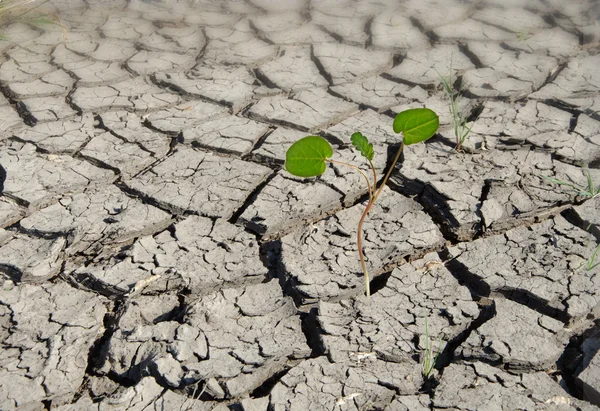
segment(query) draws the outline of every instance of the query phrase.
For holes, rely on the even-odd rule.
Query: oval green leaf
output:
[[[393,123],[393,128],[396,133],[402,132],[404,137],[404,144],[408,145],[415,144],[428,139],[434,135],[438,129],[439,125],[439,118],[435,112],[426,108],[418,108],[403,111],[396,116]]]
[[[324,138],[317,136],[307,136],[297,141],[287,150],[286,157],[285,168],[290,174],[301,177],[314,177],[323,174],[326,169],[325,160],[329,158],[333,155],[333,150],[330,144]]]

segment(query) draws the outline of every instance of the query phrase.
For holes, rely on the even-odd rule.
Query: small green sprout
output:
[[[440,353],[438,349],[434,354],[434,350],[432,348],[429,335],[428,324],[428,319],[426,315],[425,320],[425,350],[423,354],[423,366],[422,373],[425,379],[428,379],[435,366]]]
[[[580,186],[576,184],[567,182],[556,178],[545,176],[541,176],[545,179],[551,182],[556,184],[565,186],[570,188],[576,191],[578,196],[580,196],[591,199],[596,197],[596,196],[600,195],[600,185],[595,187],[589,170],[584,169],[587,179],[587,187],[583,186]]]
[[[465,112],[460,109],[460,105],[461,95],[460,90],[455,90],[453,84],[452,73],[452,69],[450,69],[450,75],[448,80],[438,72],[438,74],[442,87],[446,94],[448,100],[449,110],[452,117],[452,122],[456,143],[455,150],[459,151],[462,145],[472,130],[467,125],[467,116]]]
[[[287,151],[285,167],[290,174],[301,177],[315,177],[324,173],[326,169],[326,163],[331,163],[349,167],[360,173],[366,181],[369,195],[369,200],[358,224],[357,235],[357,247],[362,270],[364,275],[366,296],[370,299],[370,280],[365,261],[362,245],[362,227],[367,215],[384,188],[403,150],[404,146],[418,143],[427,140],[435,134],[439,126],[439,119],[435,112],[426,108],[419,108],[404,111],[398,114],[393,121],[393,130],[397,133],[402,133],[403,137],[400,147],[387,173],[377,189],[377,172],[372,162],[374,155],[373,146],[363,134],[359,132],[354,133],[351,137],[352,144],[361,154],[367,160],[373,176],[372,182],[363,170],[354,165],[330,159],[333,155],[333,150],[330,144],[320,136],[307,136],[294,143]]]
[[[600,243],[595,249],[595,250],[591,256],[590,256],[586,262],[585,267],[586,271],[590,271],[594,269],[595,267],[600,266],[600,261],[596,262],[596,258],[598,253],[600,250]]]

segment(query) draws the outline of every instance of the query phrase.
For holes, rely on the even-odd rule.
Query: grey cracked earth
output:
[[[600,411],[600,266],[585,268],[600,243],[600,198],[588,200],[570,188],[554,184],[545,177],[586,185],[585,167],[597,186],[600,180],[600,6],[596,0],[233,0],[229,1],[49,0],[39,7],[61,24],[41,26],[28,19],[3,21],[0,66],[0,410],[233,410],[244,411],[379,410]],[[336,158],[364,166],[350,143],[350,135],[360,129],[375,145],[375,166],[381,176],[401,141],[390,126],[397,111],[425,106],[439,112],[441,130],[427,143],[408,147],[364,227],[366,261],[372,276],[373,299],[365,299],[355,240],[356,224],[365,205],[366,189],[359,174],[333,164],[320,178],[301,180],[283,170],[286,148],[300,137],[316,133],[333,143]],[[439,74],[455,79],[472,132],[461,152],[456,152],[447,100],[439,84]],[[424,373],[428,345],[437,356],[432,372]]]

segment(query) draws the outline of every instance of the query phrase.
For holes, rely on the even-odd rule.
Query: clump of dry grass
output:
[[[43,11],[39,7],[47,1],[31,0],[0,0],[0,41],[6,41],[11,39],[3,33],[3,28],[7,25],[13,22],[20,22],[38,27],[50,25],[58,25],[64,29],[64,26],[56,14]]]

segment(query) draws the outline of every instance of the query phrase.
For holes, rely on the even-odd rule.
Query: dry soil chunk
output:
[[[358,111],[358,106],[332,96],[322,89],[307,89],[299,92],[290,98],[279,96],[263,98],[248,110],[250,115],[264,121],[293,126],[300,129],[309,131],[319,129],[338,122]]]
[[[463,411],[479,409],[491,409],[505,411],[518,409],[530,411],[572,410],[573,411],[583,409],[590,411],[598,409],[572,397],[545,372],[515,375],[480,362],[472,364],[452,364],[445,369],[440,384],[436,389],[432,401],[434,410],[450,409]]]
[[[239,160],[219,157],[206,153],[202,153],[189,148],[181,147],[173,154],[147,172],[127,182],[128,186],[148,197],[162,206],[176,213],[190,211],[208,216],[228,218],[239,208],[250,194],[271,172],[269,168]]]
[[[579,226],[592,233],[598,240],[600,243],[600,197],[595,198],[587,201],[581,205],[574,207],[572,211]]]
[[[21,101],[21,107],[28,112],[29,121],[33,124],[46,121],[52,121],[77,116],[77,111],[72,108],[65,100],[65,98],[61,96],[62,97],[49,97],[29,98]]]
[[[106,21],[98,30],[107,38],[113,38],[127,40],[138,40],[142,35],[153,32],[157,29],[151,22],[138,18],[138,14],[122,15],[119,13],[107,17]]]
[[[85,87],[78,87],[73,93],[71,97],[73,103],[83,110],[98,112],[108,110],[123,109],[138,110],[143,111],[161,108],[177,104],[180,100],[180,97],[149,83],[142,77],[138,77],[107,86]]]
[[[25,83],[11,83],[9,86],[10,90],[19,98],[42,97],[57,95],[63,95],[68,93],[75,82],[75,80],[67,73],[63,70],[57,70],[33,81]]]
[[[482,360],[489,363],[500,363],[507,369],[527,371],[550,369],[562,354],[569,340],[569,334],[562,323],[550,317],[535,312],[525,306],[509,300],[501,299],[495,299],[495,317],[489,320],[472,332],[469,337],[458,349],[458,354],[469,361]]]
[[[30,209],[34,209],[45,206],[63,193],[82,191],[88,188],[109,183],[115,178],[114,172],[96,167],[87,162],[64,155],[42,154],[36,152],[35,145],[13,142],[0,153],[0,163],[6,172],[6,179],[4,183],[4,194],[18,199],[27,204]]]
[[[431,411],[431,400],[429,396],[425,394],[420,395],[416,395],[396,396],[392,402],[383,410],[388,411]]]
[[[255,15],[251,15],[250,18],[253,26],[263,35],[267,34],[270,32],[296,29],[306,23],[307,18],[299,11],[286,11],[279,13],[263,13]]]
[[[179,73],[159,73],[155,76],[157,81],[162,85],[195,97],[201,97],[231,107],[236,111],[247,105],[255,96],[258,86],[255,79],[245,67],[233,66],[206,66],[198,65],[187,74]]]
[[[582,347],[584,352],[584,356],[582,370],[577,376],[577,381],[583,391],[584,398],[596,405],[600,405],[600,338],[591,337],[583,343]]]
[[[498,44],[487,42],[470,42],[468,46],[469,52],[473,53],[483,63],[484,68],[467,71],[463,77],[463,88],[478,97],[489,97],[506,96],[514,98],[521,98],[538,89],[542,86],[548,77],[558,69],[558,60],[552,57],[520,52],[511,52],[504,49]]]
[[[87,253],[95,251],[104,246],[125,242],[139,236],[162,230],[171,222],[171,215],[149,204],[144,204],[139,200],[129,197],[112,185],[105,189],[94,193],[83,193],[62,197],[59,202],[40,210],[21,220],[20,224],[23,229],[50,237],[60,235],[67,237],[69,241],[69,253],[73,254],[82,252]]]
[[[56,71],[56,67],[45,61],[48,57],[42,57],[35,55],[38,58],[31,60],[33,59],[24,58],[23,60],[19,61],[14,58],[2,63],[0,66],[0,80],[9,83],[20,82],[18,83],[30,82]]]
[[[19,207],[6,199],[5,197],[0,196],[0,227],[5,227],[11,225],[15,222],[19,220],[23,213]]]
[[[0,344],[2,351],[0,362],[0,408],[8,411],[20,409],[44,409],[43,401],[51,400],[53,404],[58,406],[71,400],[83,381],[90,348],[103,331],[103,318],[106,312],[102,299],[93,294],[72,288],[62,283],[37,286],[24,284],[17,286],[5,281],[0,292],[0,320],[3,325],[0,335]]]
[[[513,49],[542,54],[546,54],[555,57],[561,58],[570,57],[578,53],[580,49],[578,36],[574,32],[566,31],[562,28],[557,26],[539,31],[527,33],[521,35],[517,34],[515,40],[505,43]]]
[[[381,47],[387,49],[408,49],[413,48],[417,49],[429,47],[429,40],[410,20],[405,13],[398,11],[389,11],[378,15],[372,22],[370,28],[372,40],[372,44],[377,47]]]
[[[449,82],[450,78],[456,79],[457,73],[461,73],[467,70],[475,68],[474,64],[459,49],[456,45],[440,45],[432,49],[422,50],[410,50],[400,64],[387,71],[387,74],[400,80],[425,86],[430,86],[437,85],[440,81],[439,75],[443,75]]]
[[[396,392],[403,394],[415,394],[422,383],[422,379],[419,366],[407,363],[389,363],[375,359],[367,359],[362,362],[356,361],[349,363],[330,363],[326,357],[321,357],[304,361],[288,372],[275,386],[271,392],[270,399],[270,408],[276,411],[293,410],[333,410],[339,407],[343,409],[356,411],[371,407],[379,408],[388,405],[392,400]]]
[[[127,62],[127,67],[139,75],[149,75],[160,72],[181,71],[187,71],[196,64],[196,58],[194,55],[186,54],[181,54],[170,52],[159,52],[142,50],[130,58]]]
[[[597,96],[600,91],[600,74],[597,69],[600,62],[600,55],[585,55],[571,59],[565,69],[561,71],[553,81],[547,84],[538,91],[532,95],[532,97],[542,99],[558,99],[571,102],[585,109],[589,104],[586,99],[589,97]]]
[[[364,209],[364,204],[357,204],[313,225],[288,235],[282,238],[282,274],[288,286],[306,302],[359,295],[364,291],[364,282],[356,248],[356,227]],[[373,208],[363,228],[363,247],[369,273],[374,278],[389,269],[404,262],[404,258],[417,258],[434,249],[441,247],[444,239],[435,225],[416,202],[390,190],[386,190]]]
[[[341,207],[343,195],[338,191],[319,181],[302,182],[281,171],[262,188],[254,200],[242,214],[238,220],[252,230],[263,235],[263,239],[277,237],[307,222],[312,222],[329,213]]]
[[[136,144],[148,151],[158,158],[162,158],[169,152],[171,139],[161,133],[154,131],[143,125],[143,118],[132,113],[124,111],[117,111],[115,112],[103,113],[101,117],[103,125],[109,129],[110,131],[128,142]]]
[[[489,291],[501,293],[516,299],[532,300],[533,304],[542,304],[548,310],[555,310],[560,318],[573,321],[585,317],[600,301],[600,267],[587,271],[583,265],[594,250],[596,243],[592,235],[570,224],[560,215],[529,227],[523,226],[508,231],[504,234],[490,237],[459,245],[450,249],[450,253],[467,269],[475,282],[480,281],[479,285]]]
[[[323,26],[318,25],[311,21],[299,27],[292,27],[286,30],[272,31],[266,34],[266,38],[275,44],[291,46],[302,45],[310,45],[329,42],[332,42],[332,36],[326,32]]]
[[[470,326],[471,322],[479,316],[479,309],[465,286],[461,286],[444,265],[436,254],[429,254],[423,258],[397,268],[393,271],[384,288],[373,295],[369,303],[363,298],[330,303],[320,301],[317,319],[322,330],[321,341],[328,356],[332,361],[341,363],[356,359],[360,354],[364,357],[376,357],[384,361],[399,362],[410,362],[413,357],[421,355],[427,343],[425,334],[425,321],[427,321],[430,341],[436,352],[443,352],[447,343],[455,339]]]
[[[137,145],[122,140],[109,132],[105,132],[89,140],[80,152],[86,158],[94,160],[109,167],[116,169],[126,178],[133,176],[155,162],[156,160],[152,153]]]
[[[235,65],[256,66],[269,59],[277,53],[278,48],[274,45],[257,38],[250,25],[248,20],[242,20],[233,27],[206,27],[207,36],[211,38],[203,54],[203,59],[217,64],[230,65]]]
[[[367,27],[369,20],[369,16],[356,16],[353,18],[338,15],[337,10],[332,13],[324,13],[315,9],[311,11],[311,22],[317,23],[321,27],[325,29],[334,36],[342,37],[344,43],[353,45],[364,46],[367,41],[369,36],[365,29]]]
[[[291,298],[283,296],[277,280],[267,283],[250,286],[240,289],[228,289],[208,295],[186,308],[181,322],[163,321],[150,325],[139,324],[120,328],[111,338],[106,347],[106,357],[101,372],[111,371],[136,380],[148,368],[157,379],[185,387],[196,383],[207,384],[209,395],[218,399],[236,397],[251,391],[283,368],[289,358],[304,358],[311,354],[301,329],[301,323]],[[156,363],[166,358],[172,365],[167,372]],[[176,367],[171,358],[176,359],[180,371],[176,372]]]
[[[15,133],[15,136],[24,141],[29,142],[42,149],[52,153],[73,153],[77,151],[90,139],[98,133],[98,130],[94,128],[94,118],[90,115],[85,115],[81,117],[71,120],[47,122],[39,124],[33,127],[23,129]]]
[[[499,41],[509,41],[515,39],[516,34],[483,22],[475,20],[471,18],[457,20],[456,21],[446,22],[440,26],[433,28],[433,33],[444,40],[447,41],[459,39],[460,40],[470,40],[482,42]]]
[[[224,107],[214,104],[208,103],[201,101],[196,101],[192,102],[187,102],[171,108],[156,111],[148,115],[146,119],[150,125],[154,128],[167,133],[178,134],[184,130],[203,123],[208,119],[226,111]]]
[[[107,38],[100,38],[93,42],[95,43],[92,51],[87,52],[81,51],[81,52],[86,54],[95,60],[106,61],[122,61],[126,60],[136,53],[133,43],[125,40],[119,40]]]
[[[289,147],[298,140],[308,135],[306,132],[296,130],[284,127],[278,127],[266,136],[258,148],[252,151],[253,156],[257,157],[261,160],[270,163],[275,163],[283,165],[285,161],[286,152]]]
[[[516,7],[508,3],[505,7],[497,7],[489,6],[478,10],[470,17],[476,20],[517,33],[524,33],[537,32],[550,26],[543,18],[542,13],[537,13],[533,10],[528,10],[524,7],[520,5]]]
[[[224,115],[213,119],[207,120],[194,127],[184,129],[183,134],[184,140],[200,147],[211,149],[219,152],[230,153],[239,156],[244,155],[251,151],[260,138],[269,130],[269,126],[246,118],[228,115]]]
[[[81,87],[89,87],[112,84],[129,79],[131,75],[128,71],[123,68],[121,62],[95,61],[86,59],[78,62],[64,64],[63,68],[69,72],[73,73],[78,79],[77,85]]]
[[[218,403],[211,401],[201,401],[190,397],[193,395],[193,390],[187,395],[168,390],[157,382],[154,377],[148,376],[142,379],[139,383],[133,386],[126,387],[122,386],[92,398],[85,394],[74,403],[54,408],[52,410],[61,411],[78,411],[82,410],[99,411],[142,411],[158,407],[165,410],[174,410],[187,409],[201,411],[226,411],[217,407]],[[104,382],[107,378],[95,378]],[[199,388],[196,392],[200,392]],[[110,382],[104,384],[110,384]]]
[[[280,2],[276,0],[251,0],[251,3],[255,5],[261,9],[265,10],[269,12],[278,12],[296,11],[298,12],[304,10],[308,5],[305,0],[292,0],[284,2]]]
[[[14,109],[14,108],[8,105],[3,105],[5,106],[0,106],[0,132],[4,133],[5,132],[16,126],[23,126],[24,122],[18,114]],[[0,135],[0,140],[4,139],[5,135]]]
[[[302,47],[290,47],[280,52],[279,57],[261,65],[257,70],[259,74],[265,77],[276,86],[287,91],[297,91],[308,88],[317,87],[326,87],[329,83],[320,73],[312,58],[312,53],[309,47],[306,46]]]
[[[414,87],[404,84],[391,81],[379,76],[372,76],[360,82],[341,84],[330,88],[332,92],[352,101],[359,104],[380,112],[384,111],[393,106],[404,103],[405,104],[416,99],[423,99],[427,98],[427,92],[419,87]]]
[[[63,256],[62,252],[66,245],[66,240],[62,238],[49,239],[34,237],[22,234],[11,235],[10,240],[4,239],[3,244],[0,248],[0,272],[15,281],[41,282],[56,275],[61,270],[63,262]]]
[[[359,47],[336,43],[324,43],[315,45],[313,49],[314,55],[324,69],[333,85],[356,81],[357,79],[382,72],[392,67],[392,53],[381,51],[372,51]]]
[[[136,286],[148,292],[185,289],[195,295],[203,295],[226,286],[231,287],[264,281],[267,271],[259,257],[259,248],[254,236],[248,233],[241,227],[230,224],[221,219],[214,221],[204,217],[190,216],[173,226],[172,230],[166,230],[154,236],[146,236],[137,240],[131,249],[124,253],[121,258],[76,269],[72,274],[80,283],[89,284],[112,293],[133,293]]]
[[[202,30],[196,27],[187,27],[184,25],[165,25],[159,29],[141,37],[138,43],[144,50],[176,53],[193,55],[205,46],[206,42]]]
[[[581,168],[554,160],[550,154],[524,148],[510,151],[483,151],[473,154],[457,153],[440,142],[434,140],[427,144],[411,146],[404,154],[404,161],[398,176],[393,178],[403,192],[409,195],[420,194],[422,203],[439,219],[449,234],[461,241],[467,240],[479,230],[501,230],[511,228],[523,221],[534,222],[536,217],[555,214],[574,198],[572,193],[553,184],[541,176],[553,177],[564,181],[585,182],[585,176]],[[593,177],[597,171],[591,170]]]
[[[470,125],[473,134],[467,137],[467,141],[471,140],[476,134],[485,141],[485,147],[489,149],[498,148],[502,149],[512,148],[516,145],[532,145],[556,154],[557,158],[578,165],[582,162],[586,164],[593,163],[600,160],[600,129],[598,123],[583,114],[579,116],[582,124],[572,132],[571,125],[574,119],[571,113],[534,100],[514,104],[497,101],[489,101],[484,104],[483,109],[475,122]]]

